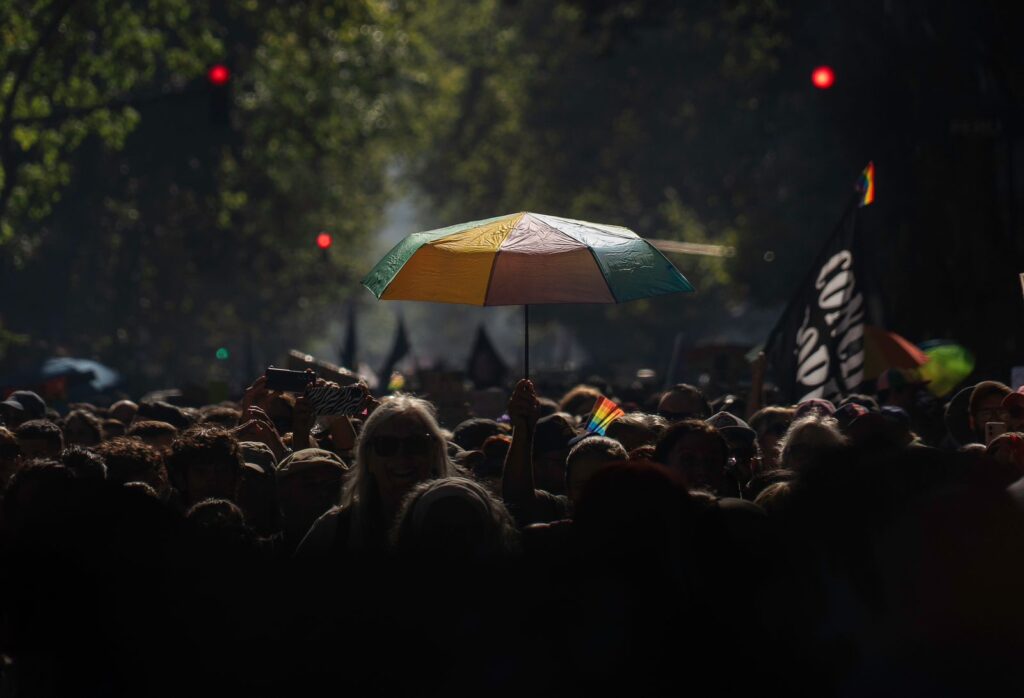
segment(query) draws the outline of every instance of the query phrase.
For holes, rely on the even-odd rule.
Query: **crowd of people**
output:
[[[442,424],[431,401],[413,394],[365,395],[361,414],[319,417],[304,394],[272,391],[259,377],[238,401],[191,407],[155,400],[78,403],[59,414],[33,391],[15,390],[0,401],[0,658],[0,698],[12,696],[350,693],[380,695],[443,693],[573,695],[609,690],[645,695],[754,691],[800,695],[971,695],[1016,683],[1024,631],[1024,392],[987,379],[936,402],[911,371],[889,369],[878,379],[876,393],[762,406],[760,394],[710,396],[688,383],[644,394],[593,381],[545,395],[527,378],[512,386],[505,411]],[[625,412],[601,434],[585,427],[602,397],[616,401]]]

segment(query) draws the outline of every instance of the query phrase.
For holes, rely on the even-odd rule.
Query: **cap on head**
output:
[[[909,430],[911,425],[910,415],[903,408],[896,406],[883,406],[879,413],[891,424],[903,430]]]
[[[311,468],[325,466],[337,469],[342,472],[346,472],[348,468],[339,456],[332,452],[316,448],[308,448],[294,452],[282,460],[277,470],[278,477],[283,478]]]
[[[721,411],[704,421],[709,425],[715,427],[726,441],[730,448],[749,447],[756,441],[757,433],[743,420],[727,411]]]
[[[258,466],[263,470],[272,469],[277,466],[276,458],[272,450],[265,444],[261,442],[249,441],[243,441],[238,443],[245,463]]]
[[[834,416],[837,420],[841,429],[845,430],[852,422],[863,415],[867,415],[870,411],[865,407],[857,403],[850,402],[841,406],[835,411]]]
[[[1017,390],[1006,395],[1002,401],[1002,406],[1004,409],[1012,407],[1024,407],[1024,386],[1020,386]]]
[[[810,398],[800,403],[797,408],[794,416],[794,420],[813,414],[817,414],[821,417],[832,417],[835,413],[835,407],[832,402],[819,398]]]
[[[20,390],[12,393],[2,404],[23,413],[27,420],[46,418],[46,403],[39,395],[32,391]]]

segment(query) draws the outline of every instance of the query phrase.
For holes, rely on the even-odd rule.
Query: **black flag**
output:
[[[496,350],[485,330],[484,326],[480,324],[468,362],[467,375],[477,388],[482,388],[496,386],[503,387],[508,370],[507,366]]]
[[[794,404],[812,398],[833,399],[840,395],[855,392],[864,380],[864,325],[869,324],[866,281],[859,233],[860,195],[849,204],[837,228],[819,255],[766,342],[765,352],[782,397]]]
[[[387,386],[392,372],[397,363],[408,354],[410,348],[403,319],[400,315],[395,337],[391,350],[379,375],[381,386]]]
[[[350,300],[348,304],[348,309],[347,330],[343,346],[340,357],[342,367],[349,369],[353,371],[359,371],[356,364],[357,334],[356,309],[354,301]]]

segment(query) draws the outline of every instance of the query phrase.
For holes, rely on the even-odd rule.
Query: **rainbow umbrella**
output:
[[[665,257],[648,242],[626,228],[527,212],[522,212],[408,235],[380,260],[362,282],[378,299],[427,301],[476,305],[523,305],[526,328],[525,371],[528,376],[528,308],[529,304],[573,303],[615,303],[670,293],[694,291],[693,286]]]
[[[876,379],[887,368],[916,369],[930,361],[927,355],[912,343],[896,333],[887,331],[875,326],[865,325],[864,330],[865,362],[865,379]]]

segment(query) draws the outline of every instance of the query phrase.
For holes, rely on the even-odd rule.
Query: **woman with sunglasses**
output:
[[[356,444],[354,465],[347,474],[340,505],[330,510],[315,522],[297,550],[297,555],[309,557],[326,555],[335,558],[351,553],[371,553],[383,551],[387,547],[389,533],[404,498],[417,484],[432,479],[457,475],[456,469],[448,458],[447,445],[437,422],[433,406],[427,401],[407,395],[397,395],[383,400],[367,419]]]

